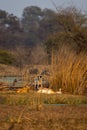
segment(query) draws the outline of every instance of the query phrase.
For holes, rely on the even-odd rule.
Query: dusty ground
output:
[[[29,109],[31,108],[27,105],[25,106],[7,105],[0,105],[0,130],[87,130],[87,105],[81,106],[43,106],[41,110],[39,111],[38,111],[34,109]]]

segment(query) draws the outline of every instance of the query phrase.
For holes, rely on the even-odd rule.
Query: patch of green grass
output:
[[[0,104],[16,105],[24,105],[29,104],[27,105],[33,106],[39,104],[63,104],[74,105],[83,104],[87,104],[87,97],[85,96],[68,95],[64,94],[60,95],[54,94],[55,95],[51,94],[53,95],[42,94],[38,94],[35,92],[30,92],[25,94],[9,93],[10,94],[6,93],[8,94],[4,93],[5,94],[1,93],[0,96]]]

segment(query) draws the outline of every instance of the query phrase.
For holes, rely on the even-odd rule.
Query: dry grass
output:
[[[16,67],[15,67],[8,65],[0,64],[0,76],[19,76],[20,74],[19,69]]]
[[[62,88],[62,90],[73,94],[83,94],[84,90],[87,86],[86,87],[87,83],[87,54],[81,53],[78,55],[74,54],[76,53],[74,52],[67,47],[67,48],[64,47],[60,49],[58,53],[56,66],[54,61],[52,70],[53,71],[51,81],[52,87],[53,89],[57,89]]]
[[[53,106],[44,106],[43,110],[39,111],[35,110],[30,110],[28,105],[25,110],[25,106],[9,106],[3,105],[1,106],[0,107],[0,112],[1,110],[0,119],[0,130],[29,130],[27,129],[32,130],[86,130],[87,128],[87,107],[85,106],[57,106],[59,107]],[[20,116],[20,121],[19,119]],[[24,113],[21,113],[22,112]]]
[[[87,97],[85,96],[66,95],[65,94],[59,95],[53,95],[39,94],[35,92],[32,91],[26,94],[18,94],[15,92],[4,92],[0,93],[0,130],[86,130],[87,126]],[[53,104],[61,104],[59,103],[64,103],[68,105],[57,106]]]
[[[87,104],[87,96],[70,95],[64,94],[59,95],[57,94],[49,94],[51,95],[46,94],[42,94],[31,91],[28,93],[24,93],[8,92],[8,93],[6,92],[0,93],[0,104],[13,105],[27,105],[27,104],[31,106],[31,109],[35,107],[36,110],[36,106],[40,104],[65,104],[74,105],[83,104]]]

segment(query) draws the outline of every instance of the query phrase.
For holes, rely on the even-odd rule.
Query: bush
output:
[[[9,51],[4,50],[0,50],[0,63],[3,64],[11,65],[12,64],[15,62],[15,58],[12,56],[13,55],[8,52]]]

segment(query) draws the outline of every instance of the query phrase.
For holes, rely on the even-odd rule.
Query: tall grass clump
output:
[[[87,82],[87,54],[84,52],[82,52],[78,54],[77,55],[75,51],[74,51],[68,47],[61,47],[63,48],[59,49],[56,60],[56,62],[52,63],[52,72],[51,85],[54,90],[58,90],[59,88],[63,88],[61,89],[65,92],[68,92],[72,94],[83,94],[85,90]]]

